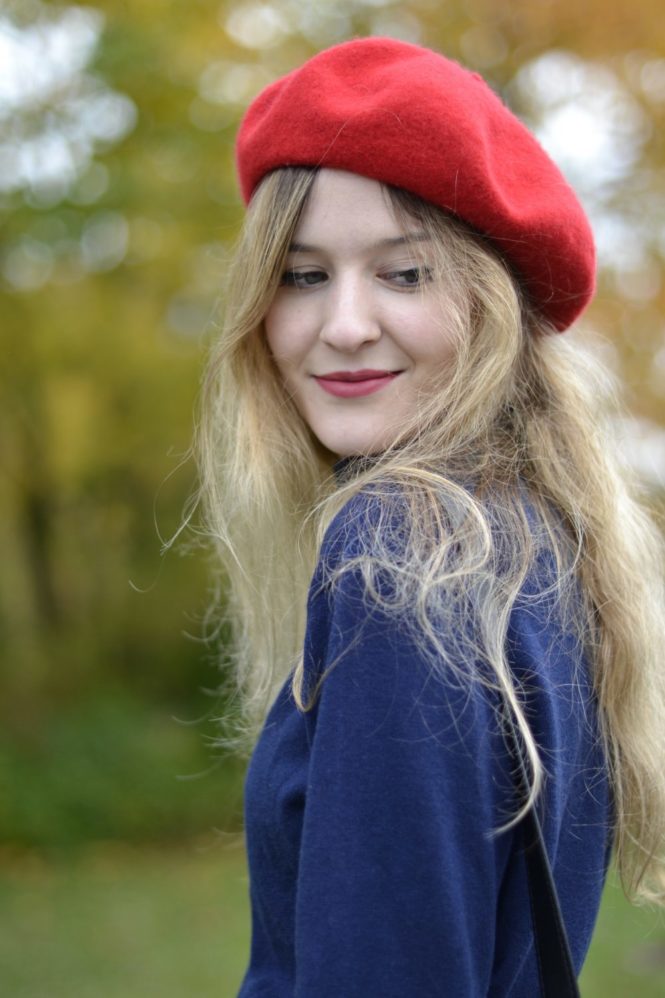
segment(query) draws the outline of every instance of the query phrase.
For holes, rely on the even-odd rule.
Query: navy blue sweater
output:
[[[304,714],[295,709],[287,682],[272,708],[249,765],[245,800],[252,911],[251,959],[240,993],[241,998],[509,998],[536,998],[538,988],[524,864],[513,831],[492,834],[515,810],[515,792],[508,751],[497,727],[495,696],[481,686],[436,679],[402,621],[366,606],[362,581],[351,571],[332,587],[327,581],[327,569],[354,554],[354,521],[345,509],[328,532],[309,594],[304,669],[310,684],[328,668],[315,708]],[[576,968],[581,968],[594,925],[607,866],[611,807],[606,770],[598,739],[595,706],[578,644],[564,628],[551,596],[518,602],[510,622],[509,657],[517,678],[529,685],[528,715],[548,773],[539,811]],[[527,587],[531,596],[544,587],[536,572]]]

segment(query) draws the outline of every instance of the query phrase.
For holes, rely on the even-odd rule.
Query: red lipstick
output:
[[[330,372],[314,378],[324,391],[335,396],[345,398],[356,398],[375,393],[388,384],[402,372],[368,369],[364,369],[356,371],[340,371]]]

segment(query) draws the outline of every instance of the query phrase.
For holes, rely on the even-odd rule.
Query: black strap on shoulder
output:
[[[531,915],[542,998],[580,998],[566,930],[538,816],[533,805],[520,822],[518,837],[522,842],[526,866]],[[520,738],[507,708],[505,714],[506,724],[505,728],[509,746],[517,764],[515,777],[521,805],[528,799],[528,779]]]
[[[538,818],[533,806],[521,822],[532,920],[541,991],[543,998],[579,998],[580,994],[576,980],[565,925],[562,917],[557,894]]]

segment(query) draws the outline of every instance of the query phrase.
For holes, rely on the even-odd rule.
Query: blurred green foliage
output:
[[[57,712],[50,712],[43,723],[29,732],[0,734],[0,794],[6,805],[0,813],[0,839],[59,855],[90,840],[167,843],[191,838],[206,829],[239,827],[242,811],[240,760],[218,758],[193,727],[193,722],[178,721],[161,705],[143,703],[135,696],[105,693],[93,699],[86,698]]]

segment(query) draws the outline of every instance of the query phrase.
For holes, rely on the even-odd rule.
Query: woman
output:
[[[536,808],[577,973],[588,947],[612,846],[628,889],[661,899],[664,819],[661,541],[627,490],[597,425],[593,365],[561,336],[594,292],[594,250],[588,223],[573,193],[538,143],[478,77],[427,49],[376,37],[334,46],[266,89],[250,106],[239,133],[237,161],[248,213],[230,277],[224,329],[211,360],[201,435],[202,475],[210,526],[224,563],[239,702],[249,737],[263,726],[246,780],[246,818],[253,919],[252,953],[241,995],[365,998],[539,994],[539,982],[521,832],[524,813]],[[526,765],[528,788],[520,787],[518,753]]]

